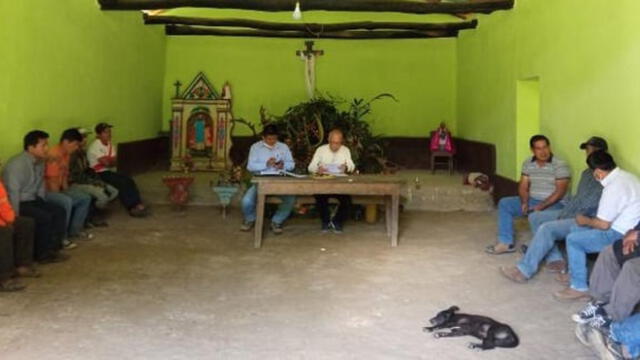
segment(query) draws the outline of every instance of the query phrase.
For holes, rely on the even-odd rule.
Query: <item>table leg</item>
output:
[[[258,185],[257,198],[257,203],[256,216],[255,229],[254,248],[259,248],[261,247],[263,227],[264,216],[265,206],[265,200],[266,196],[261,193],[259,186]]]
[[[391,196],[385,196],[385,222],[387,234],[387,236],[391,237],[392,231],[392,203]]]
[[[399,217],[399,212],[400,198],[399,194],[394,194],[391,201],[392,203],[391,207],[392,217],[391,224],[392,222],[391,239],[391,246],[395,248],[398,244]]]

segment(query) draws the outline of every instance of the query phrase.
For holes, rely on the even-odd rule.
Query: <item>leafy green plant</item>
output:
[[[345,110],[340,110],[339,106],[344,104],[344,101],[333,97],[327,97],[321,96],[291,107],[282,116],[269,115],[263,107],[260,112],[262,125],[275,124],[281,133],[281,137],[290,148],[298,169],[306,169],[317,147],[326,142],[326,136],[331,129],[338,128],[343,131],[346,145],[351,151],[353,159],[360,172],[367,173],[378,173],[388,171],[387,163],[384,146],[381,136],[372,134],[366,118],[371,112],[371,104],[376,101],[387,98],[397,101],[391,94],[383,93],[367,101],[363,99],[354,99],[350,102]]]

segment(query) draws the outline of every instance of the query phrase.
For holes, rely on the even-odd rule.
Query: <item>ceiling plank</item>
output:
[[[473,29],[477,27],[477,20],[461,22],[441,23],[394,22],[376,22],[370,21],[322,24],[320,23],[291,23],[269,22],[245,19],[225,18],[207,18],[191,17],[169,16],[152,16],[144,14],[144,20],[146,24],[168,24],[202,26],[215,27],[231,27],[250,28],[264,30],[289,31],[304,31],[312,33],[331,32],[361,29],[366,30],[385,29],[418,30],[416,31],[437,30],[456,30]]]
[[[418,39],[452,37],[457,37],[458,30],[434,30],[422,31],[400,30],[384,30],[374,31],[364,30],[325,32],[313,35],[305,31],[289,31],[259,30],[241,29],[237,30],[213,28],[209,27],[199,27],[184,25],[166,25],[166,34],[174,36],[223,36],[246,37],[290,38],[325,39]]]
[[[436,13],[449,14],[472,13],[490,13],[497,10],[511,9],[514,5],[514,0],[475,0],[471,2],[439,2],[435,3],[405,0],[299,0],[300,4],[303,11],[322,10],[331,11],[382,12],[393,12],[423,14],[432,14]],[[166,0],[98,0],[102,10],[140,10],[169,9],[182,7],[219,8],[276,12],[281,11],[293,11],[296,0]]]

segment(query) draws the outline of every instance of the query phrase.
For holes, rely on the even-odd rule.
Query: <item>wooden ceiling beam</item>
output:
[[[392,22],[374,22],[370,21],[320,24],[321,23],[289,23],[269,22],[245,19],[225,18],[206,18],[171,16],[151,16],[144,13],[144,20],[146,24],[160,24],[185,25],[215,27],[226,27],[249,28],[263,30],[286,31],[303,31],[313,33],[331,32],[351,30],[368,30],[385,29],[408,30],[422,31],[437,30],[456,30],[473,29],[477,27],[477,20],[461,22],[441,23]]]
[[[299,0],[302,11],[324,10],[329,11],[380,12],[393,12],[423,14],[431,14],[490,13],[497,10],[504,10],[513,8],[515,0],[475,0],[468,2],[439,2],[435,3],[407,0]],[[102,10],[140,10],[169,9],[183,7],[218,8],[275,12],[282,11],[293,11],[296,0],[98,0]]]
[[[457,37],[458,30],[432,30],[424,31],[402,30],[381,30],[377,31],[361,30],[326,32],[315,34],[311,34],[306,31],[290,31],[260,30],[242,29],[236,30],[207,27],[200,27],[185,25],[166,25],[166,34],[173,36],[223,36],[246,37],[287,38],[324,39],[418,39],[452,37]]]

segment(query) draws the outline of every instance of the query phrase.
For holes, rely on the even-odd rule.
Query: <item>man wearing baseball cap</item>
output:
[[[546,261],[545,269],[550,272],[561,273],[565,272],[567,265],[556,243],[567,237],[576,224],[576,215],[594,215],[597,211],[603,187],[593,176],[593,170],[587,168],[582,172],[578,187],[577,192],[562,210],[552,210],[531,213],[528,218],[532,228],[533,238],[526,250],[524,255],[515,266],[500,267],[501,274],[510,280],[519,283],[525,283],[535,275],[542,260]],[[598,137],[592,137],[580,145],[580,149],[585,150],[587,158],[591,153],[599,150],[608,151],[607,141]]]
[[[90,166],[104,182],[111,185],[117,189],[119,198],[124,206],[128,209],[130,215],[134,217],[144,217],[148,215],[147,209],[141,200],[138,188],[135,182],[128,176],[117,173],[115,170],[117,160],[115,147],[112,143],[112,125],[103,122],[96,125],[95,129],[96,139],[89,147],[87,154]]]

